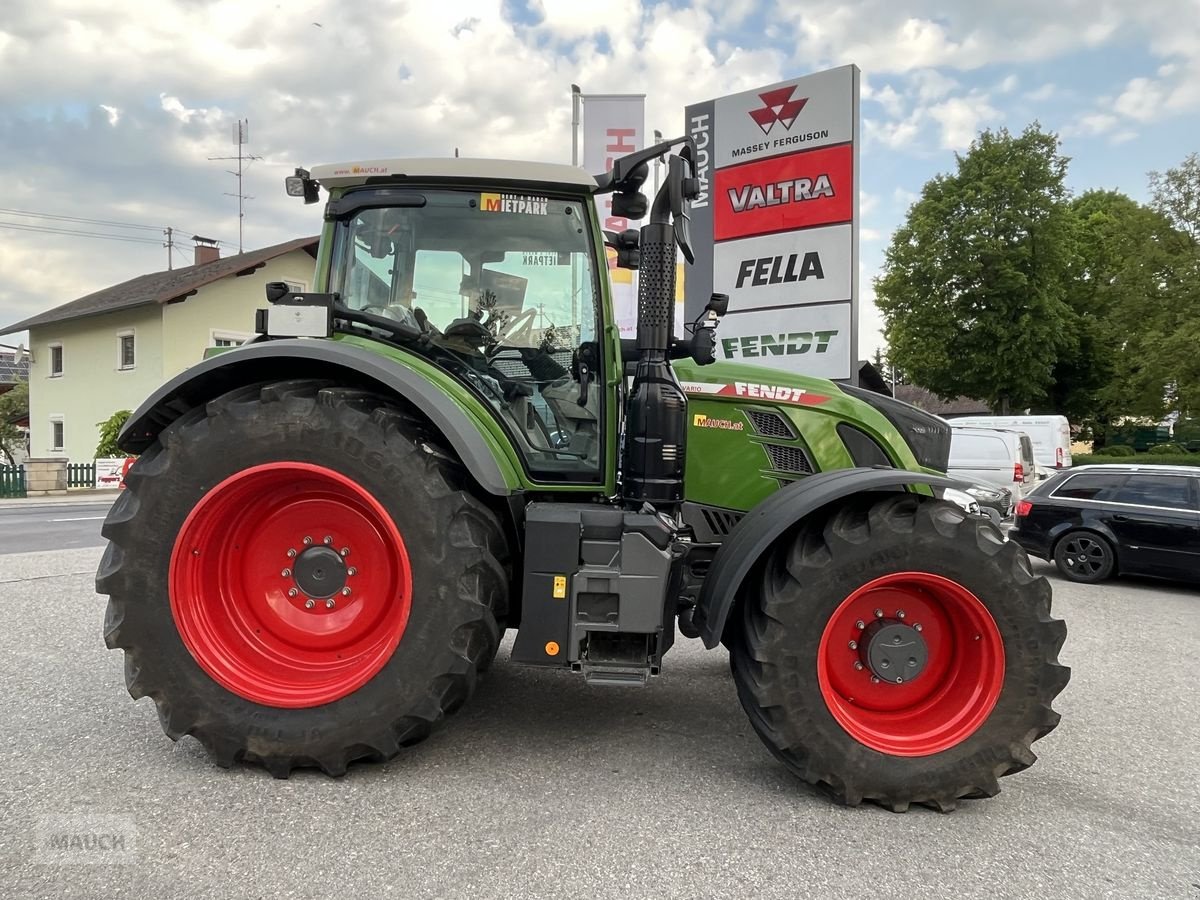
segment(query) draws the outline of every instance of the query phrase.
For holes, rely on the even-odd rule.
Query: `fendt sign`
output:
[[[685,320],[696,318],[713,290],[730,294],[730,306],[717,334],[719,356],[827,378],[852,379],[856,373],[858,305],[857,151],[859,135],[859,70],[848,66],[690,106],[685,111],[686,130],[697,142],[701,196],[691,205],[696,262],[686,274]]]

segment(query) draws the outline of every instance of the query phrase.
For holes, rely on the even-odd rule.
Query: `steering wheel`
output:
[[[506,326],[503,333],[498,335],[496,339],[497,345],[508,344],[512,346],[518,346],[527,345],[534,321],[540,309],[535,306],[527,309],[516,315]]]

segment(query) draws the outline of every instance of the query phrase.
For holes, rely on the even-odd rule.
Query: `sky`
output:
[[[220,239],[225,254],[238,248],[235,163],[209,159],[236,154],[231,132],[239,118],[248,120],[252,160],[245,172],[245,246],[249,250],[319,231],[321,209],[284,196],[282,180],[297,165],[386,157],[462,155],[569,162],[571,149],[571,82],[589,93],[645,93],[647,133],[682,134],[685,105],[847,63],[862,68],[860,356],[883,344],[871,286],[891,235],[928,178],[949,170],[982,128],[1020,130],[1034,120],[1062,137],[1072,190],[1115,189],[1146,201],[1146,172],[1169,168],[1200,147],[1200,0],[1016,0],[952,3],[923,0],[615,0],[599,5],[567,0],[291,0],[121,0],[6,0],[0,26],[0,327],[117,282],[167,266],[161,230],[170,225],[182,239],[174,264],[190,263],[192,233]],[[52,233],[45,229],[123,236],[125,241]]]

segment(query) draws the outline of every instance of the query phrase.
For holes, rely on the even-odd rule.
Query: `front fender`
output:
[[[453,397],[418,372],[385,356],[346,341],[292,339],[257,342],[201,361],[158,388],[129,419],[118,438],[118,447],[131,454],[141,453],[155,441],[162,430],[183,413],[240,386],[259,382],[297,378],[329,378],[399,396],[425,415],[442,434],[480,486],[491,495],[511,495],[519,484],[519,475],[489,441],[484,429]]]
[[[961,487],[961,483],[940,475],[886,468],[852,468],[812,475],[776,492],[749,511],[738,523],[717,551],[701,589],[693,620],[706,647],[713,649],[720,641],[730,612],[744,580],[766,551],[791,527],[814,512],[853,495],[869,492],[897,491],[913,487]]]

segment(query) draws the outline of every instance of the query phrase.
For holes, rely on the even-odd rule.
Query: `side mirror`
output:
[[[612,214],[617,217],[635,220],[639,220],[645,217],[649,207],[649,202],[646,196],[640,192],[635,192],[628,193],[624,192],[615,193],[612,198]]]
[[[640,232],[635,229],[628,229],[619,233],[608,231],[603,232],[606,246],[610,246],[617,251],[617,264],[619,268],[634,270],[638,269],[640,265]]]
[[[291,292],[289,286],[284,282],[270,282],[265,285],[265,291],[267,302],[274,304]]]

